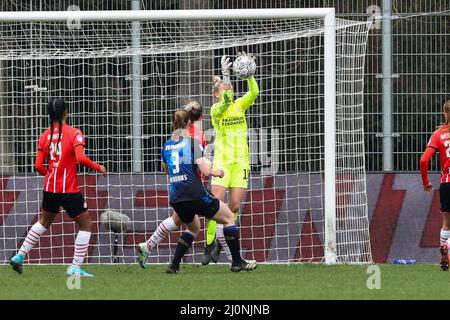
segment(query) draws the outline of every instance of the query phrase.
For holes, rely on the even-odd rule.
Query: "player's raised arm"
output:
[[[253,105],[256,99],[259,95],[259,88],[254,76],[250,76],[247,80],[248,85],[249,89],[247,93],[242,97],[238,99],[236,99],[236,103],[239,104],[244,111],[248,109],[249,107]]]
[[[232,64],[229,59],[229,58],[224,55],[221,59],[221,68],[223,80],[218,76],[213,76],[213,82],[214,94],[217,102],[212,106],[211,111],[211,116],[213,120],[221,117],[225,112],[231,104],[233,97],[232,90],[232,86],[230,82],[230,71]]]
[[[234,68],[237,76],[246,80],[247,78],[248,90],[244,96],[236,100],[244,110],[248,109],[254,103],[256,99],[259,95],[259,87],[254,77],[254,73],[256,70],[255,56],[251,54],[248,54],[244,51],[239,52],[239,57],[236,59]],[[240,68],[239,60],[243,66]],[[245,70],[245,71],[240,70],[241,68]]]
[[[229,61],[231,60],[225,55],[223,55],[221,59],[221,70],[223,77],[223,82],[227,84],[231,83],[230,78],[230,71],[232,64],[233,63]]]

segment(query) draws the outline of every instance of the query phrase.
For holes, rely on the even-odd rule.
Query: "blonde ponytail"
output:
[[[213,93],[217,92],[220,88],[223,83],[223,81],[220,76],[214,76],[212,81],[213,87]]]

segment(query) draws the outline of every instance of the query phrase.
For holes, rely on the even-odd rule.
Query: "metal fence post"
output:
[[[133,162],[132,168],[133,172],[142,172],[142,98],[141,67],[141,55],[138,51],[140,47],[140,21],[132,21],[132,48],[136,50],[132,55],[132,61],[131,65],[132,75],[132,128],[132,164]],[[133,10],[140,10],[140,0],[132,0],[131,5]]]
[[[382,72],[383,84],[382,86],[383,90],[382,94],[383,98],[383,152],[383,171],[393,171],[393,145],[392,141],[393,137],[392,120],[392,44],[392,21],[391,17],[392,13],[392,0],[383,0],[382,15],[383,20],[382,27]]]

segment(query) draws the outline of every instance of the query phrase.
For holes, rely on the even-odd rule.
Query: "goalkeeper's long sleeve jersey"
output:
[[[232,90],[226,90],[222,92],[221,100],[212,106],[211,111],[211,117],[213,125],[215,129],[214,154],[214,160],[215,164],[224,165],[239,163],[245,164],[249,164],[247,128],[247,123],[245,115],[246,110],[254,103],[259,94],[259,88],[257,83],[253,76],[247,79],[249,91],[242,97],[233,101],[232,96]]]

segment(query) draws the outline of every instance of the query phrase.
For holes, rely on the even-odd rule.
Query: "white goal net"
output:
[[[78,180],[89,207],[94,226],[87,261],[91,263],[111,263],[116,245],[118,261],[122,263],[136,263],[134,245],[148,238],[160,222],[173,213],[168,204],[168,181],[161,169],[160,159],[161,147],[170,134],[171,115],[189,99],[199,100],[205,111],[203,126],[209,145],[207,151],[212,160],[214,136],[209,113],[214,102],[211,82],[213,75],[220,75],[220,58],[225,53],[234,59],[241,50],[255,54],[258,67],[255,77],[261,94],[247,112],[251,169],[249,189],[240,210],[239,223],[243,257],[263,262],[324,262],[327,248],[335,251],[337,262],[371,262],[365,176],[363,128],[363,79],[368,23],[336,19],[336,146],[335,167],[336,195],[325,194],[325,115],[330,109],[325,103],[324,18],[161,20],[126,21],[126,17],[115,21],[90,20],[44,21],[35,18],[0,22],[0,264],[6,263],[17,250],[32,224],[36,222],[42,198],[43,179],[33,169],[38,137],[49,126],[46,105],[50,98],[62,96],[69,104],[69,124],[82,130],[86,136],[86,153],[94,160],[107,167],[109,174],[106,178],[80,167]],[[76,226],[67,215],[61,214],[27,257],[27,263],[71,263]],[[108,208],[130,216],[132,227],[124,234],[114,235],[99,223],[99,217]],[[174,252],[179,232],[174,232],[150,255],[150,263],[167,263]],[[335,230],[326,227],[324,198],[335,196]],[[186,256],[185,262],[199,262],[204,243],[203,231]],[[247,83],[232,76],[236,98],[247,91]],[[327,231],[337,240],[327,244]]]

